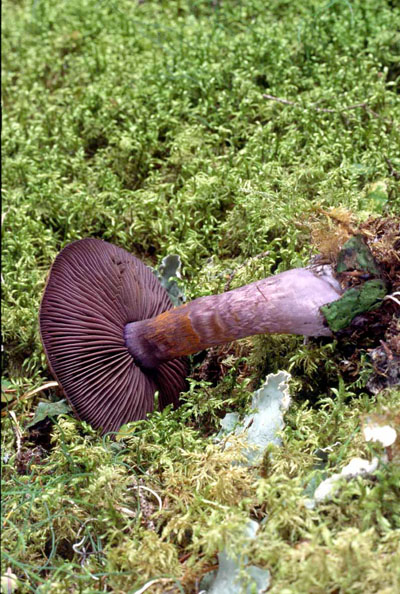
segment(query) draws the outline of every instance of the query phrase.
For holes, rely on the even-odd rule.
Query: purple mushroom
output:
[[[40,309],[40,333],[51,371],[61,386],[76,415],[102,431],[117,431],[122,424],[143,418],[154,409],[154,394],[158,390],[160,408],[179,402],[179,395],[185,388],[188,369],[186,356],[210,347],[248,336],[265,333],[299,334],[309,336],[330,336],[331,332],[318,308],[340,298],[340,287],[328,276],[318,276],[308,269],[294,269],[222,294],[200,298],[174,309],[166,292],[150,269],[125,250],[104,241],[88,238],[67,245],[57,257],[50,271]]]

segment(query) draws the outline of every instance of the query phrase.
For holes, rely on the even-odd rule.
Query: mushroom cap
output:
[[[168,295],[150,269],[127,251],[104,241],[92,238],[87,238],[68,244],[57,256],[50,270],[40,308],[40,328],[41,338],[51,371],[61,386],[77,417],[106,432],[118,430],[120,426],[130,421],[142,419],[154,409],[154,392],[159,390],[159,404],[161,409],[171,403],[177,406],[179,402],[179,393],[185,389],[188,368],[186,359],[182,358],[163,363],[155,369],[144,370],[137,365],[125,345],[124,328],[127,323],[151,318],[173,307]]]

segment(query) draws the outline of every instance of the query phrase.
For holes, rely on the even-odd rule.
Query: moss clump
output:
[[[328,255],[360,226],[384,271],[385,281],[398,262],[398,224],[387,233],[376,216],[393,219],[399,210],[398,103],[399,10],[388,0],[290,3],[279,0],[238,2],[50,0],[6,0],[3,4],[3,270],[3,367],[9,390],[2,413],[3,509],[2,576],[9,570],[18,577],[20,593],[111,592],[122,594],[142,587],[146,579],[157,579],[148,592],[195,592],[200,578],[215,566],[220,549],[238,543],[249,516],[263,522],[259,537],[244,554],[272,572],[271,592],[356,592],[397,591],[398,471],[393,463],[382,466],[377,477],[344,484],[339,497],[311,511],[303,506],[306,488],[339,469],[355,455],[373,456],[359,431],[365,415],[400,408],[397,388],[372,396],[363,390],[371,365],[364,355],[355,359],[349,345],[321,341],[305,344],[297,337],[257,337],[218,353],[209,361],[193,358],[204,374],[194,378],[184,404],[178,411],[166,410],[132,426],[120,441],[101,437],[89,427],[65,415],[35,433],[27,429],[40,400],[56,400],[60,395],[47,388],[32,396],[30,392],[50,379],[38,334],[37,312],[48,269],[61,246],[88,235],[115,242],[155,267],[169,252],[179,254],[187,299],[231,288],[308,262],[313,251],[311,237],[326,212],[337,213],[328,228],[342,228],[325,247]],[[244,412],[265,373],[292,368],[294,406],[288,411],[282,446],[264,460],[263,476],[232,463],[241,448],[239,443],[223,450],[214,440],[219,418],[231,410]],[[384,301],[388,319],[394,316],[395,302]],[[393,325],[387,344],[394,350],[397,336]],[[320,450],[326,451],[322,469]]]

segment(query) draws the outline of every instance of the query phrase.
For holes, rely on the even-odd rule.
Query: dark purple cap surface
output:
[[[104,241],[88,238],[67,245],[56,258],[50,271],[40,309],[40,330],[42,340],[52,373],[61,385],[68,400],[79,418],[104,431],[116,431],[124,423],[144,418],[154,407],[154,392],[159,389],[159,401],[161,409],[169,403],[177,405],[180,392],[185,389],[185,378],[187,374],[187,363],[185,359],[177,359],[161,364],[157,369],[143,371],[135,362],[125,345],[124,328],[127,323],[146,319],[156,316],[172,307],[169,297],[150,269],[128,252]]]

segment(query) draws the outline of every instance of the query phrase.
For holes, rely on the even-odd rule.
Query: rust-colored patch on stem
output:
[[[167,311],[158,316],[157,319],[150,319],[146,321],[146,340],[161,352],[168,351],[171,358],[177,358],[185,355],[188,351],[197,352],[203,349],[204,347],[199,335],[193,327],[190,317],[190,309],[185,305],[173,310]]]

